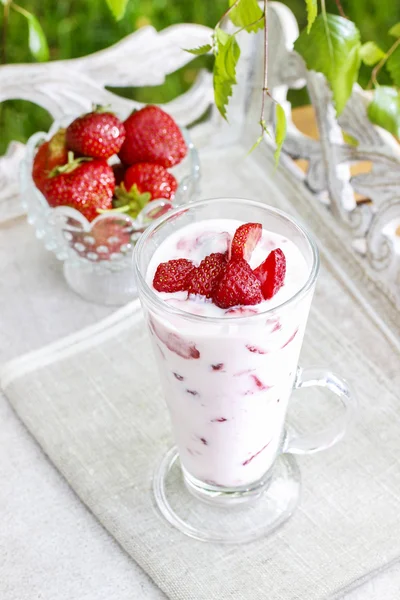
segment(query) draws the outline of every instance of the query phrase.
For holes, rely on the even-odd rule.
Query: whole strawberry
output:
[[[99,108],[76,119],[68,126],[66,133],[66,138],[68,149],[79,155],[97,158],[107,159],[113,155],[118,153],[125,139],[125,128],[123,124],[114,114],[99,107]]]
[[[107,210],[112,208],[112,199],[115,187],[115,179],[112,169],[105,160],[78,159],[74,160],[70,152],[69,162],[65,165],[54,170],[43,184],[43,192],[50,206],[67,206],[78,209],[90,222],[99,214],[99,210]]]
[[[130,166],[127,170],[124,177],[125,190],[130,191],[135,184],[140,194],[150,193],[150,200],[161,198],[173,200],[178,185],[175,177],[161,166],[153,163],[140,163]]]
[[[50,173],[55,167],[63,165],[68,162],[68,153],[66,145],[66,129],[59,129],[53,137],[48,141],[41,144],[37,151],[33,161],[32,176],[34,183],[39,190],[43,192],[44,184]]]
[[[132,113],[124,123],[126,134],[126,138],[119,153],[120,160],[127,165],[142,162],[152,162],[168,168],[177,164],[186,156],[187,147],[180,129],[171,116],[155,105],[148,105],[140,110]]]
[[[72,232],[71,245],[79,255],[89,260],[99,261],[110,259],[111,254],[125,254],[132,250],[132,244],[131,237],[133,230],[130,219],[123,215],[116,215],[99,220],[94,223],[90,231],[84,231]]]

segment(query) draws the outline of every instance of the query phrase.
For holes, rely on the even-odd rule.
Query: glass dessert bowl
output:
[[[178,186],[173,200],[165,199],[156,199],[148,202],[134,218],[122,212],[109,211],[99,215],[90,222],[80,211],[68,206],[51,207],[42,193],[36,186],[32,177],[32,170],[36,153],[39,146],[50,139],[61,128],[65,128],[77,117],[68,116],[54,122],[48,133],[38,132],[29,139],[26,146],[26,154],[20,169],[20,184],[22,204],[27,213],[29,223],[34,226],[37,238],[42,240],[46,248],[54,253],[63,264],[65,279],[72,289],[87,300],[106,305],[122,305],[136,297],[137,289],[135,278],[131,268],[131,260],[132,250],[140,236],[150,223],[172,208],[188,203],[196,198],[200,177],[200,168],[198,154],[186,129],[180,128],[188,149],[185,159],[169,170],[177,180]],[[113,157],[108,162],[113,165]]]

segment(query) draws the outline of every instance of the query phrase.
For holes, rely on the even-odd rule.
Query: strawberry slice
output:
[[[271,299],[278,291],[282,287],[284,283],[286,271],[286,259],[282,250],[279,248],[270,252],[266,259],[253,271],[261,284],[261,288],[264,299]]]
[[[195,267],[191,261],[186,259],[175,259],[164,263],[160,263],[157,268],[153,281],[153,287],[158,291],[172,293],[180,291],[186,291],[188,284],[187,282]]]
[[[218,253],[213,253],[204,258],[199,265],[190,276],[190,282],[188,286],[188,290],[189,294],[197,294],[202,295],[208,298],[212,297],[214,289],[220,278],[227,262],[226,254]]]
[[[254,249],[261,238],[262,232],[262,225],[259,223],[247,223],[240,226],[235,233],[231,245],[231,258],[235,260],[238,259],[244,259],[245,261],[249,261]]]
[[[195,344],[180,336],[176,333],[169,331],[150,317],[149,322],[150,330],[170,351],[187,360],[200,358],[200,353]],[[165,356],[160,347],[159,347],[164,358]]]
[[[261,290],[261,284],[246,261],[242,259],[237,260],[232,260],[228,262],[212,296],[214,303],[221,308],[228,308],[239,305],[252,305],[257,304],[263,301],[263,296]]]

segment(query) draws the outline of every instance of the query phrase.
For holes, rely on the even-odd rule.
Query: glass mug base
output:
[[[270,534],[284,523],[293,513],[298,503],[300,494],[300,473],[295,459],[290,455],[281,454],[276,460],[273,469],[263,480],[256,483],[254,487],[231,491],[223,491],[211,488],[205,489],[196,484],[195,480],[183,471],[177,450],[174,446],[164,456],[155,473],[153,481],[153,490],[156,503],[163,516],[176,528],[190,537],[202,541],[237,544],[250,542]]]

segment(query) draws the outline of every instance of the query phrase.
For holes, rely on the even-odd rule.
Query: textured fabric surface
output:
[[[156,511],[150,489],[154,465],[171,442],[167,413],[161,398],[148,341],[139,312],[128,318],[125,310],[96,331],[85,332],[56,346],[11,363],[3,371],[3,383],[7,397],[31,432],[83,501],[128,552],[149,574],[161,589],[173,600],[207,600],[211,598],[264,600],[267,592],[269,599],[283,600],[300,598],[310,600],[328,597],[356,579],[396,558],[400,551],[397,535],[400,500],[400,468],[397,461],[399,408],[395,388],[360,352],[329,324],[319,310],[312,311],[302,357],[303,364],[327,362],[353,384],[361,401],[360,417],[345,440],[331,451],[299,459],[303,480],[303,493],[300,507],[290,521],[280,530],[268,538],[240,547],[203,544],[186,538],[163,521]],[[301,397],[295,416],[307,427],[326,423],[326,410],[319,411],[313,398]],[[315,410],[303,410],[308,401]]]
[[[0,533],[0,597],[5,600],[72,600],[101,600],[105,598],[156,600],[165,596],[128,557],[83,506],[16,417],[0,394],[0,509],[3,524]],[[358,349],[354,366],[351,355],[344,371],[341,364],[335,368],[357,385],[365,370],[357,371],[360,362],[368,366],[372,363],[382,381],[393,380],[393,389],[400,389],[399,357],[385,338],[366,306],[361,287],[357,290],[345,271],[334,266],[337,249],[332,242],[341,245],[328,218],[324,220],[325,207],[317,209],[305,192],[291,183],[284,172],[274,171],[266,155],[257,161],[245,156],[248,148],[233,147],[202,153],[203,197],[240,196],[262,200],[303,218],[318,237],[323,263],[314,301],[316,309],[326,318],[337,339],[348,340]],[[63,279],[61,264],[35,240],[33,229],[22,219],[2,225],[0,239],[0,342],[0,362],[53,341],[98,320],[114,309],[86,303],[70,290]],[[337,586],[346,585],[335,597],[358,600],[398,600],[400,593],[400,568],[398,564],[383,572],[360,568],[348,590],[347,572]],[[374,507],[375,495],[368,495],[371,510],[360,515],[360,530],[370,521],[375,522],[375,509],[381,518],[385,517],[386,496],[390,506],[392,489],[381,486],[381,501]],[[373,440],[378,452],[386,450],[387,426],[394,427],[398,415],[395,410],[391,419],[377,418]],[[306,495],[311,494],[304,465],[319,460],[323,471],[324,461],[350,443],[350,438],[338,448],[322,455],[299,460],[303,475],[303,507]],[[362,411],[387,409],[385,393],[379,390],[377,397],[359,395]],[[313,344],[322,351],[315,351],[313,362],[331,364],[329,348],[316,330]],[[387,552],[377,545],[374,568],[387,565],[395,552]],[[364,473],[365,481],[354,480],[360,494],[369,493],[368,481],[371,475]],[[162,538],[155,543],[168,554],[172,534],[170,529],[166,541]],[[335,531],[337,515],[335,511],[325,533],[327,539]],[[400,536],[399,526],[394,522],[389,536],[393,545]],[[400,451],[400,442],[394,439],[393,432],[389,439],[393,456]],[[329,471],[325,488],[319,497],[322,507],[329,487]],[[25,403],[30,401],[30,378],[25,390]],[[252,582],[248,586],[246,600],[253,600]],[[375,542],[373,537],[366,545],[367,558]],[[304,600],[308,600],[308,594],[301,596],[296,587],[291,592]],[[225,596],[217,594],[218,600],[237,596],[228,591]],[[59,466],[53,451],[48,453],[55,466]],[[63,470],[73,488],[78,491],[73,479]],[[174,578],[175,586],[179,587],[178,575],[168,573]],[[31,410],[42,411],[40,400]],[[216,568],[209,560],[206,572]],[[42,443],[31,426],[32,436]],[[152,520],[162,523],[154,512]],[[262,598],[269,597],[267,585]],[[323,572],[316,572],[315,577],[325,577]],[[54,402],[58,396],[57,390],[52,392]],[[108,532],[116,532],[112,522]],[[159,547],[161,560],[166,560]],[[32,380],[40,379],[40,371]],[[371,416],[369,427],[375,426]],[[320,599],[330,596],[322,592]],[[259,147],[253,158],[262,151]],[[358,554],[364,556],[363,547]],[[258,582],[258,572],[253,579]],[[281,576],[283,583],[287,574]]]
[[[21,422],[4,396],[0,394],[0,600],[129,600],[159,600],[166,597],[85,507]],[[62,275],[62,265],[35,237],[33,228],[23,219],[16,219],[0,226],[0,363],[56,340],[97,321],[116,309],[112,307],[97,306],[86,302],[69,289]]]

